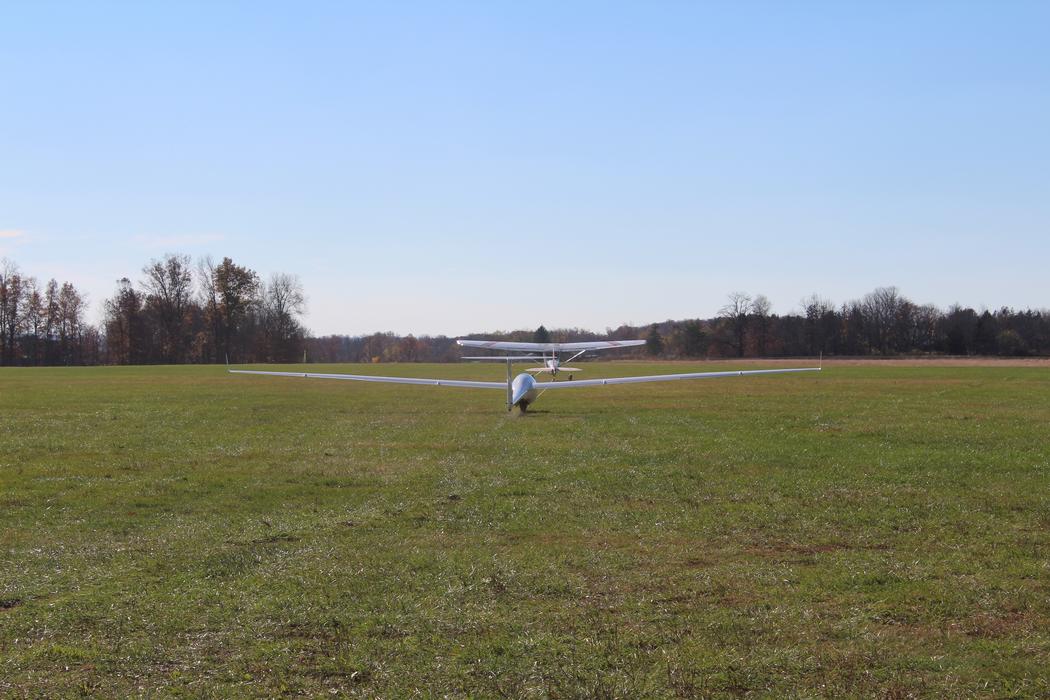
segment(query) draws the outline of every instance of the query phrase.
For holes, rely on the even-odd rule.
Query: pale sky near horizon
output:
[[[839,303],[890,284],[918,303],[1050,308],[1050,2],[683,2],[101,3],[0,3],[0,253],[37,278],[70,280],[90,295],[93,322],[119,276],[138,278],[143,264],[168,252],[228,257],[261,273],[290,272],[300,275],[310,300],[306,325],[317,334],[386,331],[425,334],[572,326],[601,330],[621,324],[714,315],[729,292],[764,293],[783,314],[814,291]]]

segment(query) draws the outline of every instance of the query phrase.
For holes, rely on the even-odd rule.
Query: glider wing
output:
[[[544,382],[535,386],[542,390],[577,388],[621,384],[668,381],[711,378],[798,372],[820,371],[821,368],[786,368],[781,369],[746,370],[738,371],[722,371],[657,375],[619,377],[603,379],[594,379]]]
[[[437,379],[364,375],[291,372],[229,369],[229,373],[308,378],[349,380],[356,381],[424,385],[444,386],[468,388],[486,388],[506,390],[507,382],[468,381],[464,380]]]

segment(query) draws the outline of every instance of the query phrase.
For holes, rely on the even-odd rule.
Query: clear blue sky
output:
[[[781,314],[815,291],[840,303],[891,283],[918,303],[1050,307],[1050,2],[882,2],[610,2],[6,3],[0,11],[0,252],[37,277],[69,279],[89,293],[94,315],[121,275],[136,278],[144,263],[169,251],[229,257],[262,273],[285,271],[300,274],[311,302],[307,324],[315,333],[388,331],[447,334],[548,325],[594,328],[715,314],[730,291],[765,293]]]

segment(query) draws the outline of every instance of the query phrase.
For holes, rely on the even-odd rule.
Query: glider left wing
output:
[[[469,388],[486,388],[506,390],[507,382],[468,381],[464,380],[438,379],[344,374],[310,373],[250,370],[239,370],[229,369],[230,373],[265,375],[274,376],[345,380],[371,382],[443,386]]]

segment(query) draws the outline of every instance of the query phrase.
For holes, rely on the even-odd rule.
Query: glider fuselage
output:
[[[518,406],[523,413],[531,403],[536,400],[542,391],[541,385],[537,383],[533,376],[527,373],[520,373],[513,379],[511,387],[511,406]]]

